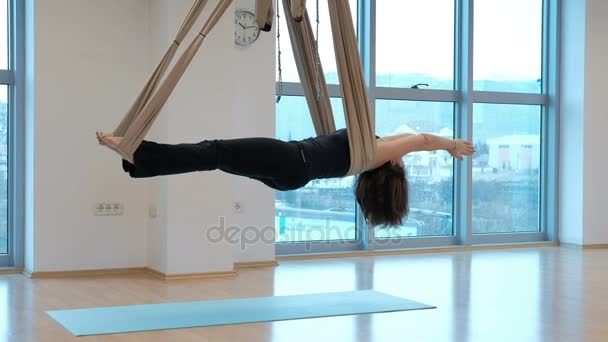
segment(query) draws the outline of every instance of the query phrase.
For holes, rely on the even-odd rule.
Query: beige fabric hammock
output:
[[[328,0],[335,52],[346,122],[350,145],[351,165],[349,175],[356,174],[373,168],[376,154],[375,121],[370,107],[356,35],[348,0]]]
[[[165,79],[160,83],[163,76],[167,70],[176,53],[178,48],[192,28],[202,12],[208,0],[196,0],[186,17],[174,40],[161,61],[147,81],[139,95],[119,125],[113,133],[116,137],[122,135],[123,139],[116,150],[124,159],[133,162],[133,155],[149,130],[190,63],[201,46],[205,38],[213,28],[224,13],[230,6],[232,0],[220,0],[201,30],[193,40],[175,64]]]
[[[349,6],[348,0],[328,0],[334,43],[350,145],[351,165],[348,175],[358,174],[373,167],[376,150],[375,128],[369,105],[357,43],[356,35]],[[123,140],[115,150],[128,161],[133,162],[133,154],[150,129],[153,123],[206,37],[230,5],[233,0],[220,0],[201,30],[169,72],[165,79],[161,81],[176,53],[179,46],[190,31],[202,12],[208,0],[196,0],[170,47],[121,122],[114,132],[114,136],[122,136]],[[321,65],[315,65],[318,60],[318,53],[306,7],[306,0],[283,0],[284,8],[290,8],[290,15],[286,15],[297,67],[304,89],[317,135],[327,134],[336,131],[326,84]],[[272,0],[257,0],[256,6],[258,23],[261,29],[270,32],[274,14]]]
[[[316,135],[324,135],[336,131],[333,114],[327,87],[322,66],[318,61],[316,52],[317,50],[312,28],[308,13],[305,11],[300,14],[300,22],[297,22],[293,15],[286,15],[286,19],[295,60],[297,68],[305,94]],[[287,0],[283,0],[284,8],[289,8],[294,2]]]
[[[351,166],[348,175],[354,175],[370,169],[374,166],[376,148],[375,125],[369,103],[357,41],[356,34],[348,0],[328,0],[334,46],[342,96],[345,119],[347,127],[350,145]],[[284,9],[290,9],[290,15],[286,15],[292,46],[297,68],[317,135],[327,134],[335,131],[335,125],[326,83],[320,62],[312,28],[306,8],[306,0],[282,0]],[[266,25],[273,19],[266,16],[268,12],[258,12],[258,24],[262,23]],[[265,8],[269,3],[272,7],[272,0],[257,0],[259,8]]]

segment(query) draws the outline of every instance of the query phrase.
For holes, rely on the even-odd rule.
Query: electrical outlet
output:
[[[95,204],[94,211],[94,216],[122,216],[124,213],[124,208],[123,204],[114,202],[100,202]]]
[[[149,217],[152,218],[156,218],[158,215],[158,208],[157,210],[156,206],[150,206],[149,209]]]
[[[236,213],[241,213],[243,211],[243,207],[241,202],[237,201],[236,201],[234,202],[233,203],[233,212]]]

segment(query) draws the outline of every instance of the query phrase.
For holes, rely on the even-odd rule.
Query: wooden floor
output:
[[[283,262],[276,268],[242,270],[236,278],[163,282],[147,276],[123,276],[82,279],[55,279],[31,280],[19,275],[0,276],[0,341],[22,342],[33,341],[134,341],[286,341],[290,342],[391,341],[507,341],[511,342],[532,341],[608,341],[608,250],[584,250],[554,247],[529,249],[498,250],[343,259]],[[369,288],[438,306],[435,310],[279,322],[77,338],[73,337],[45,314],[45,310],[152,303],[357,290]]]

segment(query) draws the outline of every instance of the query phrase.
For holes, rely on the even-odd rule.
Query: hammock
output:
[[[149,130],[169,97],[205,39],[218,21],[230,6],[232,0],[220,0],[205,23],[202,29],[186,49],[164,79],[177,50],[200,16],[208,0],[196,0],[187,15],[174,40],[146,83],[127,113],[113,133],[124,138],[115,150],[126,160],[133,162],[133,155]],[[373,167],[376,149],[375,128],[369,105],[359,52],[348,0],[328,0],[339,76],[350,147],[351,164],[348,175],[358,174]],[[282,0],[285,8],[290,8],[290,15],[286,15],[296,63],[309,107],[315,130],[317,135],[328,134],[336,130],[325,80],[320,63],[316,64],[318,59],[317,50],[304,0]],[[257,0],[256,7],[258,23],[262,30],[270,32],[274,14],[272,0]]]

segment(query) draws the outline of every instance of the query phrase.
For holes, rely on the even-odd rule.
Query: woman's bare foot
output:
[[[123,139],[122,137],[116,137],[109,133],[100,132],[96,132],[96,136],[100,145],[103,145],[115,150]]]
[[[98,141],[98,142],[100,145],[104,145],[104,142],[102,141],[102,137],[106,135],[110,135],[108,134],[106,134],[102,132],[97,131],[96,133],[96,137]]]
[[[96,136],[100,145],[105,146],[109,148],[120,155],[122,159],[126,160],[131,163],[134,163],[133,154],[128,154],[121,149],[119,147],[123,139],[123,137],[114,136],[110,133],[96,132]]]

